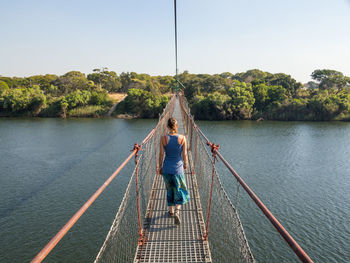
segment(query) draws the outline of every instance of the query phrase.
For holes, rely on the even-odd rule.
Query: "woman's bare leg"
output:
[[[174,220],[175,218],[175,223],[176,225],[180,225],[181,223],[180,214],[179,214],[181,206],[182,205],[177,204],[179,205],[176,205],[175,213],[175,217]]]

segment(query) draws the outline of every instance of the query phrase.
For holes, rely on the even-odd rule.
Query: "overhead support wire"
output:
[[[178,70],[178,61],[177,56],[178,58],[177,43],[177,9],[176,0],[174,0],[174,16],[175,32],[175,54],[176,70],[176,78],[177,80]]]
[[[175,31],[174,29],[175,39],[175,71],[176,89],[176,93],[179,89],[178,72],[178,55],[177,32],[177,7],[176,0],[174,0],[174,23]]]

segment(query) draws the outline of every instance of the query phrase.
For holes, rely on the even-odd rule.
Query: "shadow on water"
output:
[[[29,192],[25,194],[21,193],[22,196],[16,201],[12,204],[11,204],[0,213],[0,219],[4,219],[9,216],[20,207],[35,196],[41,191],[53,184],[57,180],[66,175],[66,173],[73,169],[77,165],[83,161],[86,160],[89,155],[106,145],[113,138],[123,129],[121,127],[114,133],[107,137],[99,144],[83,152],[80,157],[67,162],[64,168],[56,172],[53,176],[49,177],[44,181],[42,183],[35,186]]]

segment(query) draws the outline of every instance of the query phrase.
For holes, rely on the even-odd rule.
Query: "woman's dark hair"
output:
[[[177,124],[177,120],[174,118],[172,117],[168,119],[168,121],[167,125],[171,130],[175,130],[176,129],[175,125]]]

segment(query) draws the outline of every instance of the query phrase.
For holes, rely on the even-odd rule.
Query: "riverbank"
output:
[[[304,84],[298,82],[289,75],[282,73],[270,73],[254,69],[241,73],[232,74],[228,72],[220,74],[191,74],[186,71],[178,75],[178,79],[183,85],[183,92],[189,103],[192,113],[197,120],[256,120],[260,119],[286,121],[330,121],[337,120],[350,121],[350,78],[342,73],[334,70],[315,70],[310,76],[315,80]],[[42,75],[25,78],[18,78],[0,77],[0,112],[1,116],[50,117],[85,117],[100,118],[106,115],[127,118],[157,118],[169,99],[169,95],[178,87],[173,76],[151,76],[147,74],[138,74],[134,72],[117,74],[112,71],[99,71],[86,75],[78,71],[71,71],[61,76],[51,75]]]

